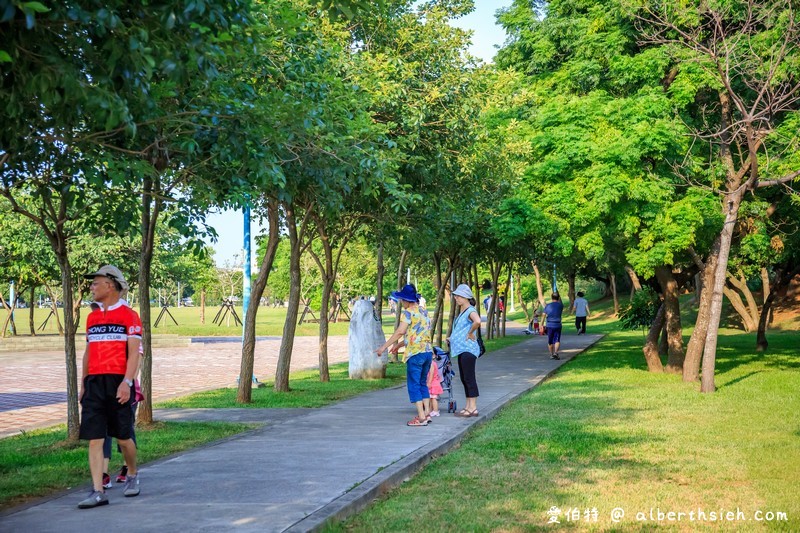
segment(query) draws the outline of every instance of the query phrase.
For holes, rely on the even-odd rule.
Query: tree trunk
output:
[[[78,292],[73,299],[71,311],[73,315],[74,319],[74,324],[75,332],[76,334],[80,324],[80,305],[83,298],[85,294]],[[67,310],[65,306],[65,314]]]
[[[782,288],[789,285],[794,277],[800,273],[800,265],[787,273],[785,269],[776,269],[775,276],[772,284],[767,286],[764,290],[767,297],[762,308],[759,319],[756,346],[757,352],[764,352],[768,347],[768,342],[766,338],[766,332],[769,314],[771,314],[774,301]]]
[[[267,206],[268,226],[268,236],[267,247],[259,269],[259,273],[251,288],[251,295],[245,317],[243,328],[243,340],[239,379],[236,402],[241,403],[251,403],[252,384],[254,372],[254,355],[256,332],[256,320],[261,298],[267,284],[279,242],[279,213],[277,201],[270,199]],[[203,309],[205,305],[205,289],[202,289],[201,298]]]
[[[694,329],[687,346],[686,354],[683,371],[683,382],[694,382],[699,378],[701,361],[705,343],[710,315],[711,293],[707,288],[713,286],[720,242],[718,237],[713,244],[706,263],[704,263],[694,250],[690,249],[692,256],[702,275],[699,287],[700,292],[697,316]]]
[[[293,345],[295,334],[300,300],[301,284],[301,270],[300,266],[301,244],[293,205],[285,204],[286,222],[290,243],[290,286],[287,313],[284,324],[282,339],[276,371],[274,386],[275,391],[282,392],[289,392],[289,374]]]
[[[29,308],[29,327],[31,336],[36,336],[35,322],[34,317],[34,312],[35,308],[34,306],[35,290],[35,286],[30,287]]]
[[[137,415],[138,421],[144,424],[153,424],[152,403],[152,334],[150,301],[151,267],[153,255],[156,225],[160,212],[160,203],[156,194],[160,188],[160,183],[158,179],[144,178],[143,183],[141,224],[142,240],[140,260],[139,279],[140,316],[142,324],[142,357],[140,365],[141,371],[141,388],[144,399],[138,406]]]
[[[436,298],[436,309],[432,322],[436,330],[436,337],[435,341],[438,346],[441,346],[442,338],[442,333],[444,306],[444,297],[446,286],[455,266],[453,261],[449,260],[445,277],[442,279],[441,270],[441,259],[434,254],[434,259],[437,270],[436,274],[437,278],[438,287]]]
[[[695,290],[693,298],[689,302],[693,304],[699,305],[700,300],[702,292],[702,269],[701,267],[694,277],[694,284]]]
[[[66,245],[62,236],[63,255],[56,252],[57,257],[62,273],[62,279],[64,311],[65,355],[67,372],[68,424],[68,441],[78,441],[80,423],[79,419],[78,396],[78,377],[75,341],[75,334],[76,328],[73,314],[67,311],[72,308],[73,298],[72,269],[67,256]]]
[[[324,383],[329,382],[330,378],[328,360],[328,346],[327,342],[329,333],[329,318],[330,298],[335,280],[335,276],[323,276],[323,291],[321,297],[321,305],[319,325],[318,348],[319,376],[319,380]]]
[[[510,307],[509,303],[508,294],[509,288],[511,283],[513,266],[509,262],[508,269],[508,274],[506,282],[503,296],[503,300],[505,303],[501,315],[501,336],[504,337],[506,336],[506,325],[508,308]]]
[[[727,286],[723,286],[723,293],[730,303],[741,319],[743,327],[746,332],[751,332],[758,326],[752,320],[741,298],[737,292]]]
[[[659,336],[658,345],[658,350],[659,356],[667,356],[669,353],[668,337],[667,326],[667,322],[668,321],[664,320],[664,324]]]
[[[770,287],[769,274],[768,270],[763,266],[760,270],[760,274],[762,285],[763,300],[765,303],[770,293]]]
[[[634,292],[641,290],[642,287],[639,279],[637,275],[633,269],[630,265],[625,265],[624,269],[629,276],[631,281],[632,288]]]
[[[758,326],[756,344],[756,352],[763,352],[767,350],[768,346],[768,342],[766,337],[767,321],[768,316],[771,310],[774,299],[774,292],[769,292],[767,297],[763,305],[759,319]]]
[[[567,275],[568,287],[568,292],[569,306],[573,303],[576,297],[576,286],[575,288],[576,280],[576,275],[574,271],[569,271]]]
[[[614,315],[616,318],[619,314],[619,303],[616,282],[616,277],[614,273],[609,273],[609,276],[613,301],[614,309]]]
[[[658,337],[664,325],[665,313],[665,307],[662,302],[652,323],[649,329],[643,351],[649,372],[656,372],[660,373],[664,371],[663,365],[658,353]]]
[[[487,313],[487,339],[492,339],[496,337],[498,332],[497,321],[498,299],[499,295],[498,288],[499,277],[502,269],[502,263],[496,260],[492,259],[489,265],[492,278],[492,295],[491,304]]]
[[[385,273],[384,256],[384,248],[383,243],[380,243],[378,247],[377,260],[376,294],[375,311],[379,321],[382,325],[383,291],[383,281]]]
[[[321,314],[319,324],[319,373],[321,382],[329,382],[330,378],[328,358],[328,343],[330,315],[329,317],[330,299],[336,280],[341,257],[354,231],[353,225],[348,229],[343,228],[337,232],[339,237],[338,244],[334,249],[334,244],[325,225],[325,219],[316,215],[312,211],[311,216],[315,217],[317,230],[324,252],[325,264],[320,261],[318,255],[311,254],[320,269],[324,285],[321,304]],[[305,209],[307,213],[313,209],[309,207]]]
[[[6,310],[7,314],[3,322],[2,331],[2,337],[6,338],[9,325],[12,319],[13,315],[13,309],[5,299],[0,294],[0,302],[5,310]]]
[[[728,196],[728,208],[725,214],[725,220],[719,237],[720,241],[719,256],[716,266],[713,285],[706,286],[706,290],[710,289],[712,293],[709,316],[709,322],[703,354],[702,369],[701,392],[712,392],[716,391],[715,382],[715,367],[718,332],[721,316],[723,291],[734,229],[744,189],[739,190]]]
[[[719,235],[719,256],[715,271],[713,287],[707,287],[713,290],[710,308],[709,326],[707,331],[702,364],[701,393],[715,392],[715,368],[718,333],[721,316],[723,292],[734,230],[738,216],[738,212],[744,195],[757,180],[759,172],[759,163],[757,143],[758,134],[753,130],[752,124],[748,123],[743,134],[747,142],[747,163],[740,170],[736,171],[731,150],[732,137],[729,130],[733,123],[730,96],[727,92],[721,90],[718,94],[720,102],[720,131],[719,158],[726,168],[726,192],[723,196],[723,212],[725,219]],[[750,172],[746,182],[742,183],[746,172]]]
[[[6,309],[7,313],[2,329],[3,333],[2,335],[5,339],[7,330],[10,328],[12,336],[17,336],[17,331],[16,326],[14,318],[14,312],[16,308],[16,303],[17,299],[16,296],[14,298],[10,298],[10,302],[3,301],[3,306]]]
[[[54,318],[56,322],[59,335],[64,335],[64,328],[61,321],[58,309],[55,295],[52,289],[49,285],[45,285],[45,289],[48,294],[50,298],[51,304],[51,309],[53,313]]]
[[[66,220],[66,198],[60,197],[61,204],[58,210],[58,215],[52,220],[56,225],[52,230],[45,221],[20,206],[6,188],[2,193],[11,203],[13,211],[27,217],[38,224],[42,229],[50,244],[60,269],[63,293],[65,327],[64,332],[67,391],[67,441],[76,442],[79,436],[78,389],[75,338],[75,315],[69,311],[73,306],[73,293],[72,270],[69,260],[67,237],[64,232],[64,224]],[[52,303],[56,319],[58,319],[58,310],[54,297]]]
[[[452,291],[455,290],[455,287],[450,287],[450,294],[449,298],[450,304],[449,316],[447,338],[449,338],[452,332],[453,326],[454,321],[456,316],[457,307],[455,303],[454,298],[452,295]],[[442,344],[439,345],[442,346]]]
[[[472,272],[474,277],[473,281],[474,281],[475,290],[473,294],[475,297],[476,303],[475,307],[480,317],[482,307],[480,303],[481,298],[482,294],[481,285],[479,277],[478,268],[477,263],[473,263],[472,268]]]
[[[442,314],[440,297],[441,289],[443,285],[442,278],[441,257],[438,252],[433,252],[434,274],[434,286],[436,293],[434,301],[434,306],[435,310],[433,318],[431,322],[432,326],[431,338],[434,344],[438,330],[439,336],[439,346],[441,342],[441,332],[439,329],[439,318]]]
[[[729,282],[744,296],[747,303],[745,312],[749,315],[749,323],[752,325],[750,331],[756,330],[759,317],[758,307],[753,296],[752,292],[747,285],[746,280],[741,272],[738,278],[728,272],[727,274]]]
[[[680,317],[680,307],[678,297],[678,286],[670,266],[660,266],[655,269],[655,274],[662,288],[664,297],[665,320],[667,333],[668,351],[668,362],[666,368],[667,373],[682,373],[685,356],[683,346],[682,331]]]

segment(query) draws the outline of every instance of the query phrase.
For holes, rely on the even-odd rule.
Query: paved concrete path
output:
[[[372,500],[425,465],[431,457],[445,452],[457,443],[474,424],[490,418],[507,402],[528,390],[600,337],[567,335],[563,339],[560,362],[548,358],[545,337],[532,337],[517,345],[489,353],[477,363],[480,417],[463,419],[445,413],[427,427],[408,427],[404,424],[414,413],[404,386],[376,391],[324,408],[303,410],[219,410],[225,420],[262,420],[267,424],[260,429],[141,467],[141,496],[124,499],[118,486],[108,491],[111,505],[91,510],[79,510],[75,507],[89,489],[88,485],[47,501],[0,517],[0,531],[71,532],[107,531],[121,523],[138,531],[309,531],[319,526],[332,517],[341,518],[369,504]],[[453,387],[459,407],[464,405],[463,388],[456,376]],[[186,418],[210,416],[205,410],[186,410]],[[174,409],[163,413],[164,418],[179,416]]]
[[[0,438],[33,429],[66,423],[66,370],[64,351],[0,352]],[[239,341],[230,342],[230,338],[212,338],[212,342],[199,342],[187,347],[153,347],[153,400],[156,402],[201,391],[236,386],[236,379],[240,372],[241,346]],[[262,381],[274,378],[280,344],[278,337],[264,337],[257,341],[255,351],[255,375]],[[296,337],[293,349],[291,371],[318,367],[318,337]],[[331,364],[348,360],[347,336],[334,336],[329,338],[329,360]],[[79,353],[77,363],[79,370],[83,353]]]

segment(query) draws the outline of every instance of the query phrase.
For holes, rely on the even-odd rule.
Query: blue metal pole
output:
[[[556,265],[554,261],[553,268],[553,281],[552,285],[553,289],[553,292],[556,293],[558,292],[557,288],[556,273]]]
[[[244,324],[250,300],[251,284],[251,244],[250,208],[249,203],[245,205],[243,212],[244,216],[244,227],[243,225],[244,241],[243,245],[244,253],[243,278],[243,313],[242,318]]]
[[[243,276],[243,291],[242,336],[242,343],[244,343],[244,331],[251,294],[251,241],[250,206],[249,202],[245,204],[243,211],[243,247],[244,253]],[[257,384],[259,383],[254,373],[252,379],[252,383]]]

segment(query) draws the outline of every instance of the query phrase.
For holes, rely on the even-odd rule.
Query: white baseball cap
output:
[[[89,279],[93,279],[98,276],[104,276],[119,284],[121,288],[121,292],[129,290],[129,286],[122,273],[116,266],[110,265],[105,265],[95,272],[84,275],[84,278]]]

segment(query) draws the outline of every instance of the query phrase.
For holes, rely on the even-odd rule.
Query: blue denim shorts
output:
[[[414,355],[407,359],[406,363],[407,373],[407,387],[409,396],[411,403],[415,403],[424,399],[431,398],[427,384],[427,379],[432,361],[432,352],[422,352]]]

